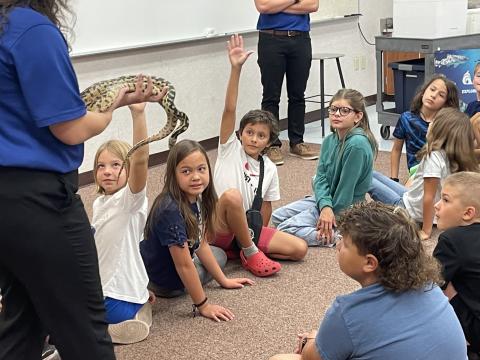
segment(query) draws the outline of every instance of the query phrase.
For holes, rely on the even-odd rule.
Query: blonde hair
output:
[[[441,278],[440,265],[432,256],[427,254],[422,244],[418,226],[403,208],[395,207],[373,201],[358,203],[347,209],[342,213],[338,222],[338,228],[343,236],[349,236],[361,255],[373,254],[378,262],[377,274],[379,282],[387,289],[398,292],[406,291],[412,289],[417,290],[434,283],[441,284]]]
[[[105,194],[105,190],[100,186],[97,180],[97,175],[98,159],[101,153],[105,150],[112,154],[120,159],[125,159],[126,155],[132,146],[125,141],[117,140],[109,140],[100,146],[97,150],[96,154],[95,154],[93,170],[95,185],[96,183],[96,193],[101,194]],[[124,167],[126,171],[128,177],[129,172],[130,164],[129,160],[127,159]]]
[[[332,105],[333,102],[342,99],[346,100],[352,107],[356,113],[362,112],[363,116],[360,120],[352,129],[357,127],[363,129],[371,145],[375,157],[378,151],[378,144],[370,128],[368,115],[366,109],[365,101],[363,95],[359,91],[352,89],[346,89],[342,88],[335,93],[330,101],[329,105]],[[334,132],[337,131],[331,127],[331,131]]]
[[[417,153],[417,159],[420,160],[432,153],[432,151],[444,150],[448,159],[451,173],[462,171],[478,171],[478,163],[474,151],[474,134],[472,125],[468,116],[457,109],[451,108],[443,108],[438,111],[434,121],[430,125],[426,138],[426,143],[422,149]]]
[[[476,172],[468,171],[463,171],[453,174],[449,175],[444,182],[444,186],[448,186],[447,185],[459,190],[458,193],[460,200],[464,206],[471,206],[475,207],[477,215],[480,216],[480,173]]]

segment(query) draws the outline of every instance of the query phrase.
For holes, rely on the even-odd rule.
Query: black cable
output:
[[[372,43],[368,41],[364,35],[360,25],[360,21],[358,21],[357,26],[358,24],[358,28],[360,32],[360,33],[362,36],[365,42],[370,45],[373,46],[376,44],[374,43]]]
[[[361,35],[366,43],[369,45],[374,46],[375,44],[368,41],[365,36],[361,28],[360,21],[360,16],[358,19],[357,25]],[[360,4],[360,0],[358,0],[357,3],[358,13],[361,14]]]

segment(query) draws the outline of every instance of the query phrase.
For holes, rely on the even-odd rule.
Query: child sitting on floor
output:
[[[431,78],[427,79],[423,85],[418,91],[412,100],[411,109],[402,113],[395,127],[393,134],[394,140],[391,155],[391,170],[390,175],[392,179],[398,182],[399,166],[403,146],[405,143],[407,162],[407,166],[411,176],[415,172],[419,162],[416,156],[417,152],[423,147],[426,141],[426,135],[429,125],[433,122],[438,111],[445,107],[459,108],[458,91],[456,85],[442,74],[434,74]]]
[[[371,186],[369,193],[374,200],[388,204],[401,206],[406,208],[411,217],[422,224],[422,239],[428,239],[431,235],[434,222],[434,204],[439,200],[443,182],[449,174],[461,171],[476,171],[479,167],[473,151],[474,143],[471,123],[465,114],[454,108],[443,108],[438,112],[435,121],[431,124],[427,133],[427,143],[417,155],[421,160],[417,171],[413,176],[411,184],[408,188],[378,172],[374,172]]]
[[[441,281],[439,265],[435,259],[426,253],[420,239],[417,225],[402,208],[389,206],[376,202],[364,202],[347,209],[338,221],[338,227],[343,238],[337,243],[337,259],[341,270],[361,285],[361,289],[350,294],[338,296],[325,315],[319,330],[299,335],[295,354],[275,355],[270,360],[302,359],[307,360],[334,360],[377,359],[400,360],[411,359],[434,360],[466,360],[465,338],[455,313],[440,289],[436,284]]]
[[[141,252],[150,281],[149,288],[159,297],[172,297],[182,295],[186,289],[193,302],[193,314],[198,310],[201,315],[216,321],[227,321],[233,319],[234,315],[229,309],[208,302],[202,286],[213,278],[224,288],[241,288],[246,284],[253,285],[253,281],[246,278],[227,278],[222,270],[226,262],[226,255],[222,249],[209,245],[209,241],[215,232],[217,198],[211,178],[211,167],[205,150],[198,142],[183,139],[170,149],[166,167],[164,187],[152,206],[145,229],[145,240],[140,243]]]
[[[336,225],[335,217],[344,209],[355,203],[365,201],[365,195],[371,185],[373,165],[377,150],[377,143],[370,129],[368,115],[365,108],[365,100],[361,93],[353,89],[340,89],[331,99],[329,107],[330,121],[332,133],[326,137],[322,144],[321,153],[313,183],[313,195],[286,205],[274,211],[272,221],[277,229],[297,236],[305,240],[309,246],[325,245],[330,246],[334,244],[334,229]]]
[[[433,254],[439,260],[443,267],[443,275],[445,282],[444,291],[457,315],[464,331],[466,339],[469,343],[469,352],[473,358],[474,353],[480,357],[480,174],[475,172],[460,172],[449,176],[446,180],[443,187],[440,201],[436,203],[435,208],[438,228],[445,231],[441,234]]]
[[[240,140],[236,137],[235,128],[236,110],[241,69],[251,52],[243,50],[243,37],[236,35],[231,37],[228,46],[228,53],[231,66],[231,72],[226,94],[225,106],[221,122],[218,152],[214,175],[215,186],[220,197],[225,197],[229,201],[224,205],[219,201],[218,213],[225,218],[237,219],[230,222],[230,232],[225,226],[225,222],[219,222],[214,244],[224,249],[232,258],[237,254],[231,250],[235,237],[241,248],[240,255],[243,266],[257,276],[268,276],[280,270],[280,264],[269,259],[264,254],[277,259],[302,260],[306,254],[308,248],[300,238],[268,227],[272,211],[272,202],[280,199],[279,183],[277,169],[267,156],[262,155],[264,150],[279,135],[275,119],[271,113],[261,110],[250,111],[241,119],[238,133]],[[259,185],[260,163],[262,159],[264,164],[264,174],[261,194],[263,201],[261,208],[263,223],[258,241],[254,243],[247,224],[245,211],[251,208]]]
[[[94,159],[94,176],[97,192],[102,195],[94,201],[92,223],[98,255],[100,277],[105,298],[106,320],[109,325],[108,330],[114,343],[129,344],[144,340],[148,335],[152,320],[152,312],[150,303],[154,301],[154,297],[147,291],[148,277],[139,250],[139,246],[146,220],[148,205],[146,186],[148,170],[149,146],[143,146],[136,151],[125,165],[125,171],[121,171],[123,162],[131,146],[124,141],[110,140],[99,147]],[[133,144],[147,137],[145,110],[146,103],[129,105],[133,122]],[[159,94],[159,100],[164,96],[167,88]]]

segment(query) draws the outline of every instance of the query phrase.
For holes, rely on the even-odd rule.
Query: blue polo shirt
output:
[[[49,130],[50,125],[78,118],[86,114],[86,107],[80,96],[77,79],[69,57],[66,41],[60,31],[48,18],[29,8],[16,7],[9,13],[7,25],[0,37],[0,146],[0,166],[28,168],[66,173],[78,168],[83,160],[83,144],[73,146],[62,143]]]
[[[417,152],[423,147],[426,142],[426,136],[429,125],[429,123],[424,120],[419,116],[407,110],[406,112],[402,113],[395,127],[393,134],[394,137],[405,141],[407,160],[407,165],[409,169],[418,164],[419,162],[416,157]]]
[[[306,31],[310,31],[310,18],[309,14],[290,14],[282,12],[272,14],[260,14],[257,24],[257,29],[260,30],[274,29],[277,30],[287,30]]]
[[[149,232],[144,240],[140,244],[140,250],[149,279],[158,286],[171,290],[177,290],[185,288],[176,270],[174,262],[169,249],[172,246],[187,246],[188,237],[186,230],[186,224],[177,202],[170,195],[166,195],[160,202],[153,214],[153,231]],[[199,216],[199,210],[196,203],[191,204],[191,209],[195,215]],[[193,256],[193,249],[190,249],[191,256]]]

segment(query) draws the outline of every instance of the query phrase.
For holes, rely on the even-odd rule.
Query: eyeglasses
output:
[[[330,104],[328,111],[329,114],[331,115],[335,115],[337,112],[338,111],[341,117],[342,116],[346,116],[352,112],[354,112],[356,113],[357,111],[351,108],[347,107],[338,107],[331,105]]]

